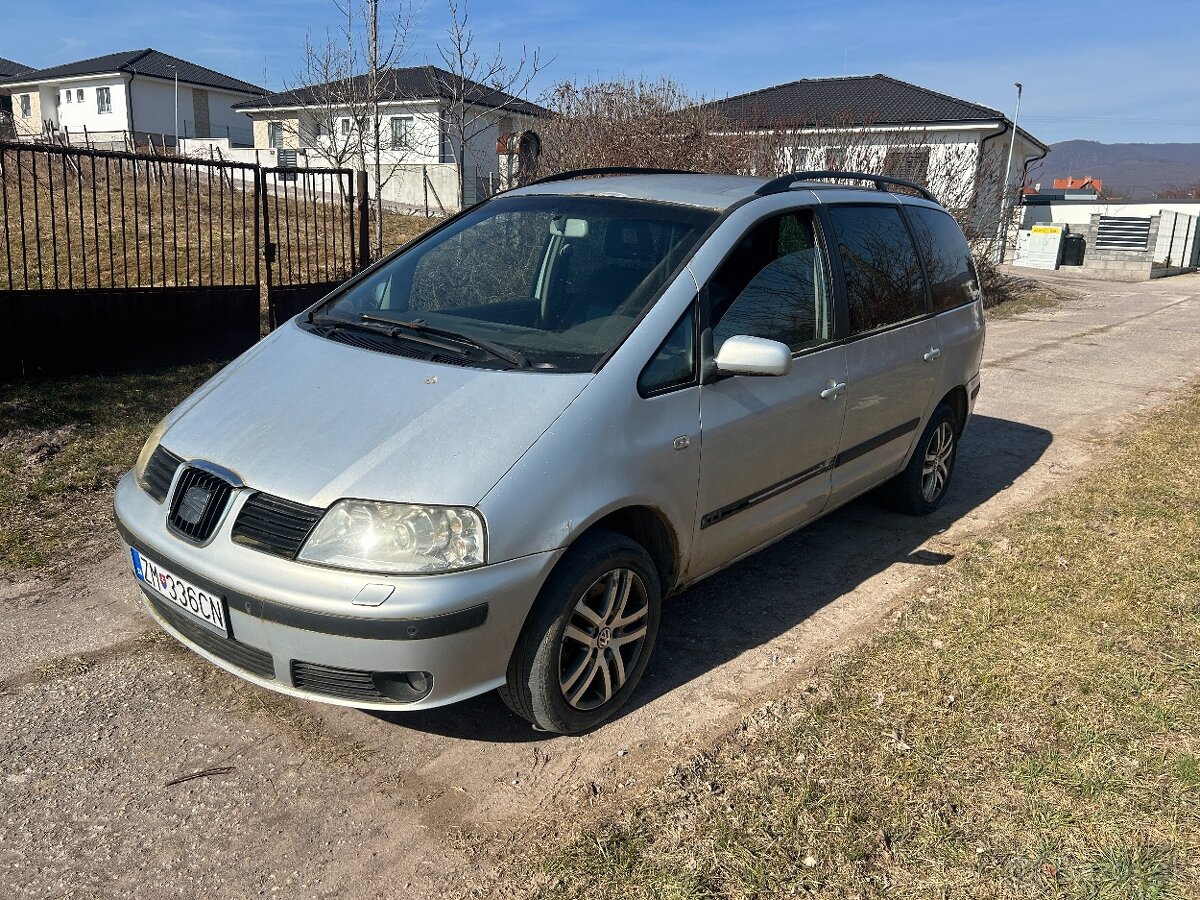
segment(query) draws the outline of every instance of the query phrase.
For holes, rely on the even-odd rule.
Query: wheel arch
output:
[[[963,432],[969,412],[969,402],[965,386],[959,385],[953,388],[940,400],[938,405],[946,404],[954,411],[956,419],[956,429],[958,436]]]
[[[572,545],[597,529],[614,532],[629,538],[643,547],[655,563],[664,596],[668,595],[674,590],[681,571],[680,547],[677,535],[661,511],[643,504],[630,504],[607,512],[587,524],[571,540]]]

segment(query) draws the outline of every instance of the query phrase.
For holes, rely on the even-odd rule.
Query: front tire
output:
[[[542,588],[510,659],[506,684],[498,691],[508,707],[543,731],[573,734],[591,730],[616,713],[633,693],[649,659],[657,635],[661,610],[661,587],[655,564],[643,547],[623,535],[598,530],[584,536],[566,552]]]
[[[960,429],[956,414],[950,406],[943,403],[936,408],[905,469],[885,485],[885,498],[891,507],[912,515],[926,515],[936,510],[945,499],[955,464]]]

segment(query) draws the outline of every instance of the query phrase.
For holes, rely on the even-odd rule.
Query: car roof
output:
[[[761,177],[697,174],[630,174],[549,181],[530,185],[508,192],[504,196],[523,195],[555,195],[600,196],[678,204],[723,211],[754,195],[769,179]],[[872,200],[883,203],[910,202],[920,205],[938,206],[921,198],[900,193],[878,191],[874,188],[819,182],[797,181],[790,190],[811,190],[820,194],[820,201],[857,201]]]

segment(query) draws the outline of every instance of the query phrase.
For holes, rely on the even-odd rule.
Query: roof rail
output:
[[[788,191],[797,181],[810,181],[834,179],[862,180],[872,182],[877,190],[888,191],[887,185],[904,187],[916,192],[925,199],[937,203],[937,199],[928,190],[913,182],[893,177],[869,173],[828,171],[823,170],[795,172],[772,179],[758,189],[755,193],[764,196]]]
[[[700,174],[692,171],[660,168],[624,167],[597,167],[576,170],[550,175],[529,183],[533,185],[563,181],[592,176],[611,175],[629,175],[633,174],[650,175],[679,174]]]

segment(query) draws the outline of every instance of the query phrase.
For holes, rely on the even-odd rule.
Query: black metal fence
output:
[[[261,169],[263,197],[264,253],[267,263],[265,284],[270,325],[274,328],[311,304],[345,280],[366,262],[367,246],[366,173],[345,169],[305,169],[289,165]]]
[[[55,372],[111,371],[233,356],[257,341],[264,318],[274,326],[352,274],[367,261],[365,193],[355,173],[345,170],[278,170],[242,163],[0,141],[0,377]]]

